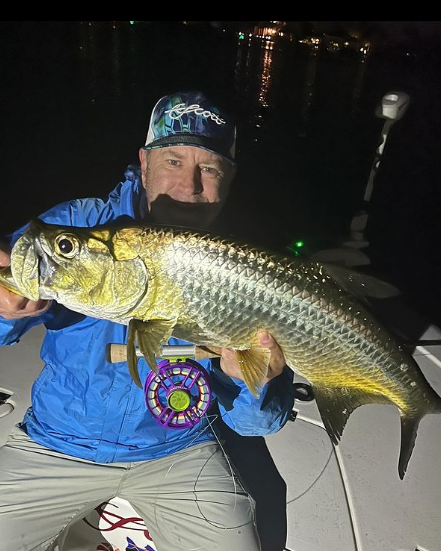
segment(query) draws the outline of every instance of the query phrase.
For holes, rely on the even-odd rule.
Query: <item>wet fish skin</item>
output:
[[[168,227],[64,228],[36,223],[20,238],[12,252],[12,275],[18,291],[29,298],[55,299],[76,312],[129,325],[129,364],[137,384],[141,385],[135,367],[134,348],[137,340],[149,364],[154,366],[157,349],[172,335],[201,345],[235,348],[245,379],[251,391],[256,394],[266,373],[267,357],[257,345],[257,332],[262,327],[271,333],[282,349],[288,366],[311,382],[325,427],[334,443],[338,443],[348,418],[355,408],[366,403],[383,403],[396,405],[401,413],[402,435],[399,475],[403,478],[414,444],[419,422],[424,414],[441,412],[441,400],[426,381],[416,363],[356,299],[342,287],[323,265],[285,257],[206,234]]]

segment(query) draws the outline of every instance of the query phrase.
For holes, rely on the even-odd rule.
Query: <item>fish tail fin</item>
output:
[[[401,445],[398,466],[398,471],[400,479],[403,479],[407,469],[408,464],[414,448],[419,424],[424,415],[417,417],[410,417],[401,415]]]
[[[423,417],[427,414],[437,414],[441,413],[441,398],[432,389],[432,395],[426,409],[422,413],[415,415],[406,415],[401,412],[401,444],[398,469],[400,479],[403,479],[407,469],[408,464],[414,448],[419,424]]]

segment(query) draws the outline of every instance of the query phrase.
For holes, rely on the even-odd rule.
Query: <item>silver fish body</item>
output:
[[[402,441],[398,473],[403,477],[413,448],[419,421],[425,414],[441,412],[441,400],[426,381],[416,363],[358,301],[324,265],[289,258],[205,234],[173,228],[157,227],[96,228],[63,228],[36,224],[15,245],[12,254],[12,275],[19,292],[30,298],[53,298],[75,311],[131,325],[130,346],[133,350],[137,340],[151,366],[155,360],[155,351],[171,334],[201,345],[234,348],[241,363],[244,378],[251,391],[256,393],[266,373],[267,359],[257,345],[257,331],[263,328],[271,333],[282,349],[288,366],[311,382],[324,424],[332,440],[337,444],[349,416],[356,407],[368,403],[393,404],[399,408],[402,422]],[[132,352],[128,363],[136,361]]]

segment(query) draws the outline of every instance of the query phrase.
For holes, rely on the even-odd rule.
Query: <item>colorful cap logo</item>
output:
[[[223,114],[200,92],[187,92],[185,93],[178,93],[161,98],[154,107],[151,117],[146,141],[144,149],[152,149],[178,145],[183,145],[199,147],[215,153],[234,163],[235,153],[236,127],[230,118]]]

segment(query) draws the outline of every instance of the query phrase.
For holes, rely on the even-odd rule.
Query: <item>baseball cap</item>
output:
[[[185,92],[164,96],[158,101],[152,112],[147,136],[144,149],[148,150],[164,147],[182,145],[199,147],[215,153],[234,163],[235,155],[236,128],[232,119],[218,108],[201,92]]]

